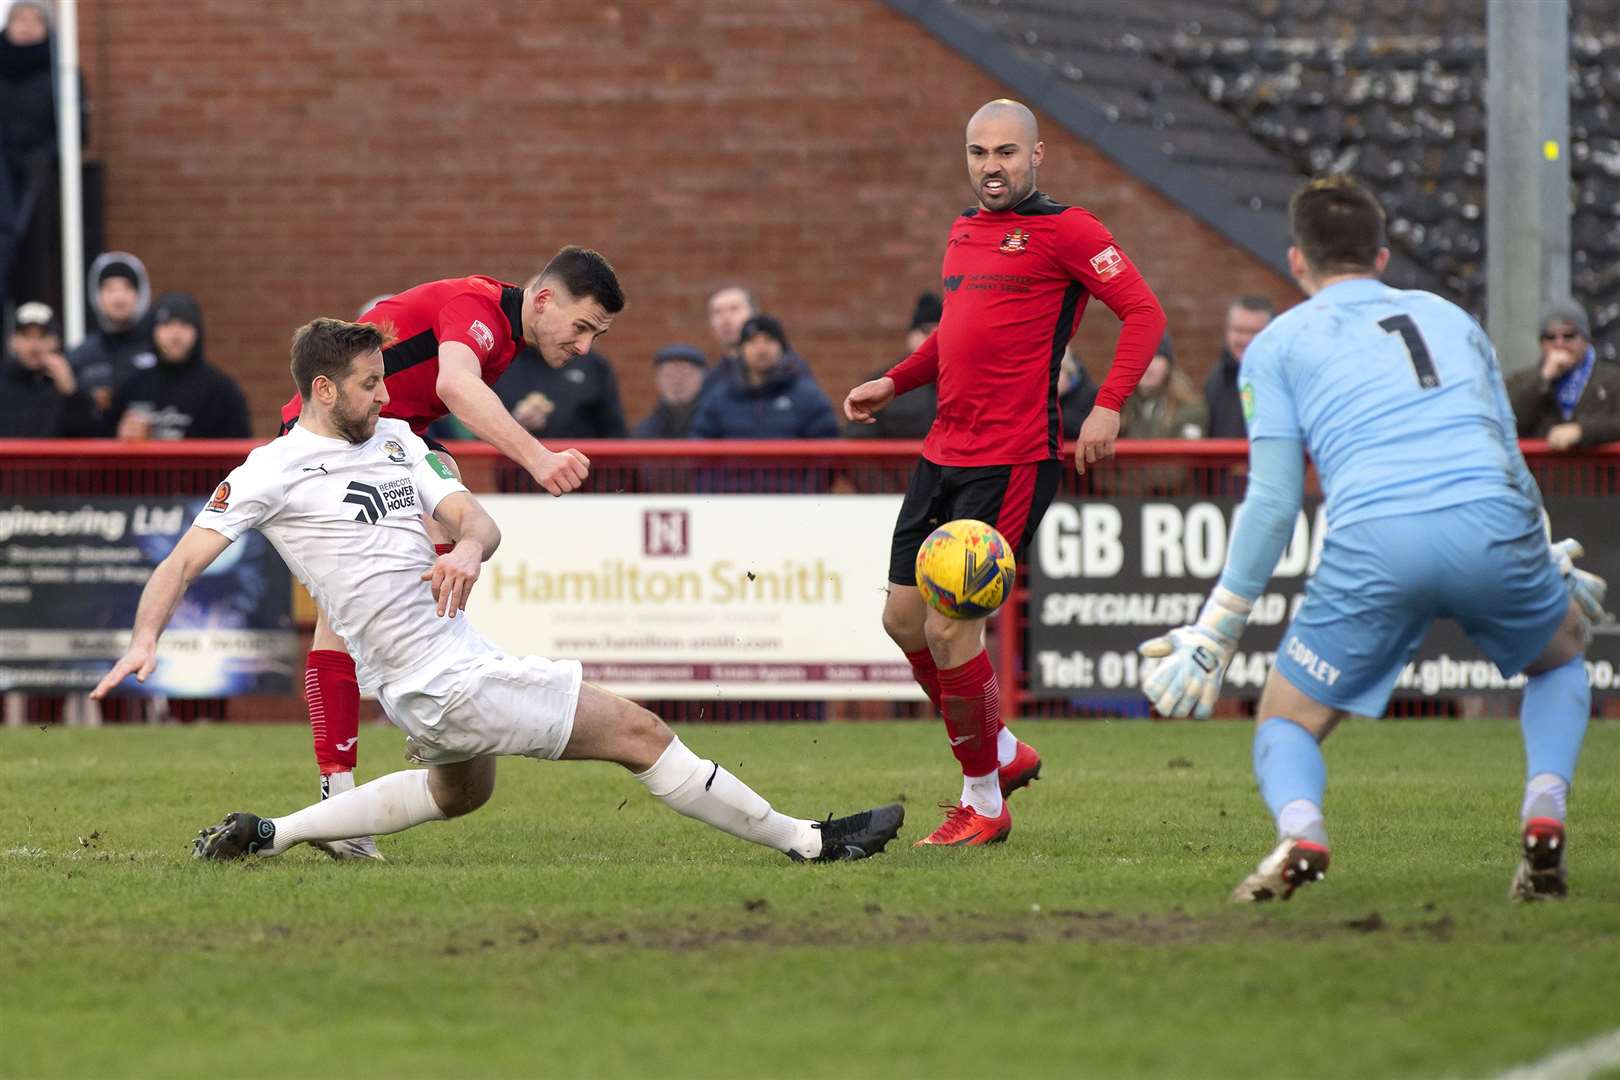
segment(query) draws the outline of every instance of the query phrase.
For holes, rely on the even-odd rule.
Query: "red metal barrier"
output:
[[[594,493],[707,493],[712,495],[833,492],[902,493],[922,446],[917,442],[841,441],[729,442],[604,440],[572,443],[593,463],[584,491]],[[259,444],[252,441],[121,442],[109,440],[0,440],[0,499],[53,496],[209,494],[224,475]],[[1163,441],[1121,440],[1115,460],[1095,466],[1083,477],[1068,469],[1061,495],[1151,495],[1186,498],[1242,494],[1247,445],[1243,440]],[[1521,444],[1543,490],[1550,494],[1596,495],[1620,492],[1620,445],[1574,454],[1551,453],[1542,441]],[[1010,715],[1030,712],[1023,662],[1025,595],[1021,570],[1015,601],[997,622],[995,651],[1005,684],[1004,707]],[[539,490],[521,468],[483,443],[461,442],[449,446],[473,492],[533,492]],[[802,703],[784,703],[752,714],[809,715]],[[1073,713],[1060,702],[1040,704],[1038,711],[1057,714]],[[688,704],[667,709],[672,715],[695,715]]]

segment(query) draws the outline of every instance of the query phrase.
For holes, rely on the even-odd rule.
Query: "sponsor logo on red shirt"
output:
[[[1090,258],[1090,263],[1093,270],[1101,280],[1107,281],[1118,275],[1124,268],[1123,257],[1114,246],[1110,246]]]
[[[469,335],[487,352],[493,349],[495,341],[494,335],[490,328],[481,321],[475,319],[469,327]]]

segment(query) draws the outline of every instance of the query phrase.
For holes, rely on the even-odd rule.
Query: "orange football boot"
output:
[[[1000,789],[1004,799],[1039,778],[1042,764],[1040,757],[1033,747],[1018,740],[1014,758],[1007,764],[999,767],[998,772]]]
[[[1005,803],[1001,814],[993,818],[983,816],[966,804],[938,804],[947,811],[944,823],[930,835],[916,842],[915,846],[974,846],[1002,842],[1006,840],[1011,830],[1010,810]]]

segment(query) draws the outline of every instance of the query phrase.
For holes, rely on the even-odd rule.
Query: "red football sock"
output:
[[[985,776],[997,770],[996,734],[1000,723],[999,688],[996,675],[986,652],[982,650],[974,658],[957,667],[939,670],[938,675],[942,696],[942,712],[954,753],[962,767],[964,776]]]
[[[315,755],[322,775],[353,770],[356,766],[359,717],[359,694],[354,661],[347,653],[335,650],[311,650],[308,655],[305,683],[306,695],[313,737]]]
[[[434,545],[435,554],[441,556],[447,554],[453,550],[455,545],[452,543],[440,543]]]
[[[941,694],[939,673],[930,649],[925,648],[914,652],[908,651],[904,653],[911,666],[915,678],[927,695],[935,713],[939,715]]]

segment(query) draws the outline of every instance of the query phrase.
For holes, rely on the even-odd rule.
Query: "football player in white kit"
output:
[[[292,340],[292,372],[303,402],[300,422],[289,433],[257,449],[228,476],[170,555],[155,569],[142,594],[129,648],[91,695],[98,700],[131,674],[142,682],[155,667],[157,641],[187,586],[242,533],[256,528],[272,543],[373,679],[388,717],[407,734],[408,753],[428,768],[394,772],[283,817],[236,812],[199,834],[194,847],[198,858],[225,859],[279,854],[294,845],[397,832],[420,823],[462,816],[484,805],[493,791],[497,755],[612,761],[632,771],[656,798],[678,812],[801,861],[839,861],[875,855],[899,832],[904,810],[897,803],[826,821],[789,818],[714,761],[698,758],[655,714],[582,680],[580,662],[508,656],[479,635],[461,613],[479,572],[502,538],[492,518],[405,422],[378,417],[388,399],[378,328],[323,317],[299,329]],[[451,551],[436,558],[421,515],[437,520],[456,542]]]

